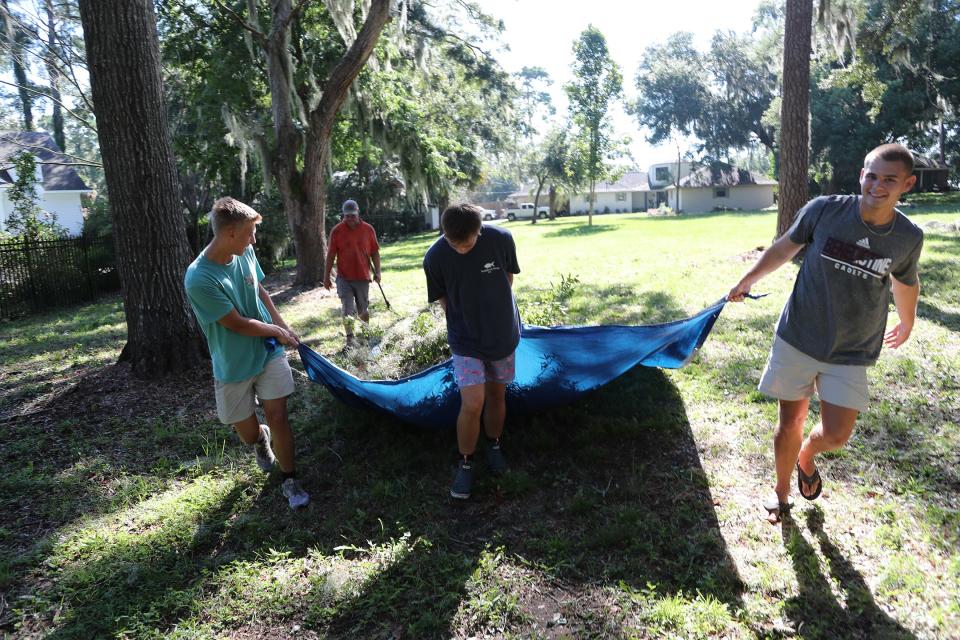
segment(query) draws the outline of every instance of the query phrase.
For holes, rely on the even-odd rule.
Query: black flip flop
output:
[[[808,476],[801,468],[798,460],[796,467],[798,478],[798,491],[802,497],[809,501],[815,500],[820,496],[823,486],[823,482],[818,469]],[[804,494],[803,487],[804,483],[808,486],[812,486],[816,484],[816,490],[810,495]]]
[[[791,501],[785,502],[780,502],[776,494],[771,494],[770,497],[763,501],[762,506],[767,512],[769,516],[774,516],[776,522],[780,522],[782,514],[789,512],[793,505]]]

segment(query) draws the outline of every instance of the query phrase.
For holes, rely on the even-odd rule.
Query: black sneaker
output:
[[[503,453],[499,442],[488,446],[486,450],[486,461],[492,475],[497,476],[502,476],[509,470],[509,466]]]
[[[473,473],[472,461],[461,459],[458,465],[458,469],[450,489],[450,495],[452,498],[465,500],[470,498],[473,480]]]
[[[261,434],[259,439],[255,444],[256,460],[259,467],[265,472],[270,472],[275,462],[275,456],[271,447],[271,433],[269,427],[262,423],[260,427]]]

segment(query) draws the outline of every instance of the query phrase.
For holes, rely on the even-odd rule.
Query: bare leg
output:
[[[820,453],[836,450],[844,446],[851,436],[859,412],[855,409],[843,407],[825,402],[821,400],[821,423],[810,432],[799,451],[799,463],[802,470],[810,476],[816,469],[813,457]],[[806,487],[804,493],[811,494],[816,488],[816,482],[813,486]]]
[[[260,436],[260,431],[259,422],[255,413],[247,418],[232,425],[234,429],[237,433],[240,439],[244,444],[251,445],[255,444],[258,440]]]
[[[479,435],[481,414],[483,410],[485,393],[485,385],[478,384],[460,388],[461,406],[457,421],[457,438],[460,455],[472,455],[475,451]]]
[[[483,417],[485,434],[492,439],[497,439],[501,437],[504,427],[506,409],[505,404],[505,397],[506,385],[501,383],[491,382],[487,381],[484,386],[484,392],[485,396]]]
[[[779,400],[779,420],[774,439],[775,462],[777,477],[775,490],[779,501],[783,503],[787,503],[791,491],[793,470],[800,450],[803,437],[803,429],[809,406],[809,398],[795,401]]]
[[[260,401],[263,408],[267,423],[270,428],[273,442],[272,446],[280,470],[285,473],[292,473],[295,468],[294,436],[288,420],[287,403],[287,397]]]

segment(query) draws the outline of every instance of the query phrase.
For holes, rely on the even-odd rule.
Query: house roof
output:
[[[650,189],[647,177],[647,173],[642,171],[628,171],[615,182],[599,182],[595,184],[595,193],[608,192],[623,192],[646,191]],[[535,190],[535,186],[530,188],[531,189],[518,191],[510,194],[508,198],[524,197],[530,195],[530,192]]]
[[[600,182],[595,185],[595,192],[645,191],[649,190],[648,177],[647,173],[642,171],[628,171],[615,182]]]
[[[62,152],[49,134],[41,132],[0,131],[0,164],[4,165],[0,173],[0,183],[8,183],[12,181],[6,165],[11,158],[22,151],[30,151],[42,165],[43,187],[47,191],[90,190],[71,165],[55,163],[68,163],[72,161]]]
[[[914,170],[937,170],[948,171],[950,167],[936,159],[913,152],[911,152],[914,158]]]
[[[759,185],[776,185],[777,182],[744,169],[738,168],[722,162],[716,162],[693,171],[687,176],[679,181],[679,186],[694,188],[720,186]],[[672,184],[669,188],[674,188]]]

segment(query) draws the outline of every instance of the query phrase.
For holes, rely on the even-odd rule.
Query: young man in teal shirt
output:
[[[294,463],[294,437],[288,421],[287,398],[294,390],[292,372],[282,349],[266,341],[270,338],[284,346],[298,346],[298,336],[288,327],[260,282],[264,276],[253,249],[256,239],[256,225],[263,219],[254,209],[232,198],[226,197],[215,201],[210,217],[214,238],[187,269],[184,282],[192,308],[206,337],[213,364],[217,412],[222,423],[232,425],[244,443],[255,447],[257,462],[263,471],[269,471],[276,460],[280,469],[282,480],[281,489],[291,508],[306,507],[310,498],[296,479]],[[255,411],[257,399],[263,408],[267,424],[260,424]]]

